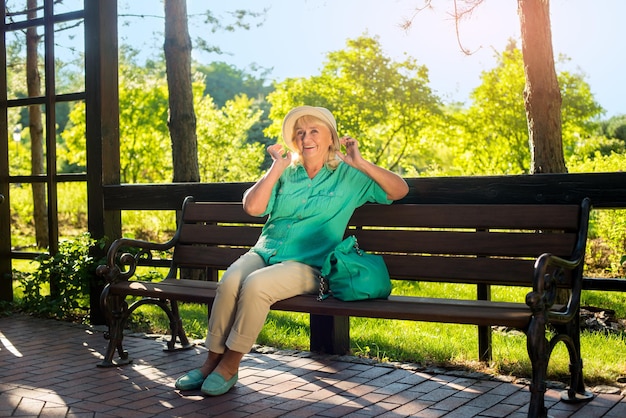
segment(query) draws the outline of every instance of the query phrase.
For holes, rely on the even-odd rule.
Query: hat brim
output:
[[[306,106],[299,106],[288,112],[283,121],[282,132],[283,139],[288,148],[289,148],[293,151],[297,151],[296,147],[292,140],[294,125],[299,118],[303,116],[313,116],[325,122],[331,129],[334,137],[338,137],[336,120],[332,114],[328,109],[322,107]]]

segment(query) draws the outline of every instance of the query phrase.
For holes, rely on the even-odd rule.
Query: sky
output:
[[[210,44],[218,45],[225,53],[221,55],[194,52],[194,58],[201,62],[224,61],[246,71],[254,65],[271,70],[268,79],[279,81],[289,77],[306,77],[320,73],[329,52],[345,49],[347,40],[364,35],[377,36],[386,56],[402,62],[407,55],[428,68],[431,87],[444,100],[468,103],[470,92],[480,85],[480,74],[496,66],[496,54],[502,52],[510,39],[516,39],[521,48],[517,0],[485,0],[470,18],[461,22],[459,39],[465,49],[471,51],[470,56],[463,53],[457,40],[454,21],[450,15],[454,6],[453,0],[432,0],[432,8],[416,13],[416,9],[424,4],[424,0],[235,0],[225,1],[187,0],[188,15],[196,15],[210,8],[215,16],[227,22],[230,12],[239,9],[259,12],[266,10],[265,19],[260,27],[253,26],[250,30],[211,33],[199,18],[191,18],[189,28],[192,39],[200,35]],[[596,100],[606,111],[604,118],[626,113],[626,44],[622,39],[620,24],[626,14],[626,0],[551,0],[551,16],[554,56],[565,55],[570,61],[556,68],[583,74]],[[122,42],[132,44],[148,54],[162,46],[163,19],[146,17],[142,19],[121,17],[132,21],[131,25],[120,25],[119,34]],[[155,0],[119,0],[119,14],[163,15],[162,2]],[[401,25],[408,19],[412,19],[412,26],[406,31]]]

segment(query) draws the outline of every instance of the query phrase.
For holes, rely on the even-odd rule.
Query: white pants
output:
[[[258,254],[248,251],[227,269],[219,283],[209,319],[206,346],[210,351],[221,354],[227,349],[243,353],[249,352],[264,324],[271,305],[277,301],[301,294],[316,294],[319,288],[319,270],[298,262],[286,262],[268,266]]]

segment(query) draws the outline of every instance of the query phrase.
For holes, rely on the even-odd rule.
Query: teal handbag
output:
[[[353,301],[369,299],[385,299],[390,295],[392,287],[388,271],[382,256],[368,253],[360,249],[355,236],[350,236],[345,239],[327,256],[321,269],[320,282],[320,289],[318,297],[320,301],[326,298],[330,295],[343,301]]]

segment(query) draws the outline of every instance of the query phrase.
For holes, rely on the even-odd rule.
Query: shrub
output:
[[[592,211],[592,217],[590,221],[590,230],[587,250],[588,258],[587,262],[593,270],[601,270],[605,273],[617,277],[625,275],[624,264],[626,260],[626,209],[601,209]],[[596,151],[594,155],[580,154],[574,155],[567,164],[571,172],[587,173],[596,172],[620,172],[626,165],[626,153],[611,152],[607,155],[603,155],[600,151]]]
[[[96,260],[90,254],[90,249],[96,245],[103,249],[104,240],[97,241],[91,238],[89,234],[85,233],[71,240],[64,240],[59,243],[58,254],[45,254],[35,258],[39,265],[37,269],[30,273],[16,273],[24,292],[19,308],[37,315],[51,318],[76,320],[84,317],[89,312],[89,291],[92,281],[96,280],[95,270],[102,260]]]

